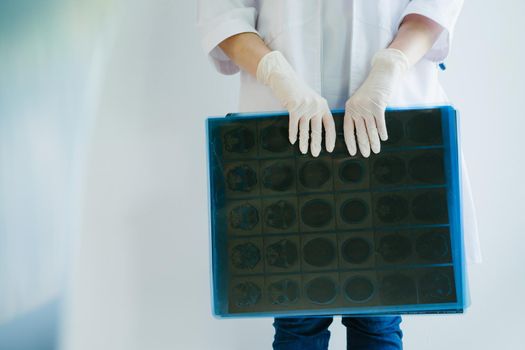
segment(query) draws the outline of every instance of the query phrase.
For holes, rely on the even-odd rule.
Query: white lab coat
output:
[[[239,67],[227,57],[218,44],[230,36],[244,32],[256,32],[272,50],[280,50],[297,72],[310,86],[321,94],[322,20],[321,12],[322,0],[199,0],[198,25],[201,35],[203,48],[218,71],[230,75],[240,71]],[[448,56],[454,27],[464,0],[350,0],[352,12],[352,21],[350,59],[349,96],[359,87],[369,72],[371,58],[379,49],[387,47],[393,39],[404,16],[413,13],[425,16],[440,24],[444,29],[437,41],[425,56],[408,71],[390,100],[390,107],[434,105],[450,103],[438,80],[438,64]],[[462,178],[463,226],[466,257],[468,262],[481,263],[481,255],[475,210],[466,163],[460,149]],[[245,71],[241,71],[239,112],[283,110],[283,108],[268,87],[261,84]]]

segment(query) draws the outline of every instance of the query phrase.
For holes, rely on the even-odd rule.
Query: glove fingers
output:
[[[385,113],[383,109],[381,112],[377,114],[375,119],[378,131],[378,133],[382,141],[386,141],[388,139],[387,126],[386,128]]]
[[[299,146],[301,153],[305,154],[308,150],[309,128],[310,121],[310,117],[304,116],[303,115],[300,119],[299,124]]]
[[[368,136],[364,120],[360,117],[354,119],[356,130],[357,140],[359,147],[360,150],[362,154],[365,158],[369,156],[370,154],[370,145]]]
[[[310,148],[313,156],[316,157],[320,154],[321,149],[322,135],[322,115],[315,115],[311,120],[311,133]]]
[[[289,118],[289,140],[291,144],[295,144],[295,143],[297,139],[298,127],[299,121],[299,117],[297,113],[291,112]]]
[[[367,134],[369,139],[370,146],[372,151],[377,154],[380,150],[380,142],[378,132],[375,121],[374,117],[370,115],[364,119],[367,130]]]
[[[324,130],[325,128],[325,148],[326,148],[328,152],[332,152],[334,150],[335,146],[336,136],[335,123],[332,115],[330,111],[331,110],[327,110],[322,119]]]
[[[354,121],[350,115],[346,113],[345,113],[343,125],[343,130],[345,143],[349,152],[351,156],[354,156],[357,152],[355,133],[355,128]]]

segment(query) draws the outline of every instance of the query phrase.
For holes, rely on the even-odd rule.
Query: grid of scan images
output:
[[[334,113],[337,135],[336,149],[330,153],[323,150],[317,158],[302,152],[288,141],[288,115],[220,118],[210,118],[208,122],[212,216],[213,282],[216,312],[220,315],[250,314],[294,315],[360,313],[440,312],[440,306],[458,313],[458,276],[455,272],[460,246],[452,238],[461,231],[451,229],[451,189],[453,161],[450,156],[450,127],[444,128],[443,119],[451,117],[440,108],[390,111],[386,113],[388,140],[381,143],[381,151],[366,158],[359,154],[350,157],[343,140],[343,113]]]

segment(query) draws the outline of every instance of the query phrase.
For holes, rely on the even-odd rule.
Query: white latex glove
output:
[[[297,74],[279,51],[271,51],[262,57],[257,67],[256,76],[257,80],[270,88],[273,93],[289,113],[289,140],[293,145],[296,141],[299,128],[299,149],[304,155],[308,150],[309,132],[311,127],[310,151],[314,157],[318,156],[321,150],[322,134],[322,126],[325,130],[325,146],[328,152],[332,152],[335,146],[336,133],[334,120],[326,100],[306,84]]]
[[[361,86],[348,100],[345,105],[344,128],[343,126],[345,141],[349,152],[352,156],[357,153],[355,133],[357,136],[357,141],[361,152],[364,157],[370,156],[370,147],[374,153],[379,153],[380,149],[380,143],[379,136],[385,142],[388,138],[384,115],[387,104],[394,89],[397,85],[404,72],[409,68],[409,61],[403,52],[397,49],[389,48],[378,51],[373,57],[371,63],[372,68],[367,78]]]

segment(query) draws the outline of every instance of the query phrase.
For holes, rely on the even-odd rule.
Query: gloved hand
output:
[[[310,149],[313,156],[318,156],[321,150],[322,132],[323,125],[325,130],[325,146],[328,152],[332,152],[335,146],[336,133],[334,120],[326,100],[306,84],[297,74],[279,51],[271,51],[263,56],[257,66],[256,77],[258,81],[270,87],[273,93],[289,113],[289,140],[293,145],[296,141],[299,128],[299,144],[300,150],[304,155],[308,150],[309,132],[311,123],[311,138]]]
[[[361,152],[364,157],[370,156],[370,147],[374,153],[379,153],[380,149],[380,143],[379,136],[384,142],[388,138],[385,121],[385,111],[387,104],[394,89],[402,76],[409,67],[409,61],[403,52],[397,49],[387,48],[379,51],[374,55],[371,62],[372,68],[367,78],[361,86],[348,100],[345,105],[345,113],[343,126],[345,141],[349,152],[352,156],[356,154],[356,138],[354,132],[357,134],[357,141]]]

